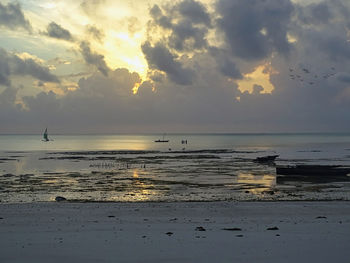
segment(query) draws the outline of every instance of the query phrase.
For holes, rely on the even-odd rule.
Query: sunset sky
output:
[[[122,133],[169,132],[348,132],[350,128],[350,0],[313,1],[269,0],[190,0],[168,1],[94,0],[60,1],[34,0],[0,1],[0,133],[39,133],[47,126],[54,133]]]

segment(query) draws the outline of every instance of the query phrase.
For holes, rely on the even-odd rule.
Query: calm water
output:
[[[163,137],[161,133],[151,135],[52,135],[50,143],[41,141],[41,135],[0,135],[0,202],[25,202],[52,201],[58,195],[74,200],[105,201],[183,201],[198,200],[202,201],[225,200],[317,200],[350,199],[350,182],[331,182],[327,183],[307,182],[288,182],[278,183],[274,165],[264,165],[253,162],[256,157],[274,154],[280,155],[275,164],[333,164],[350,165],[350,134],[169,134],[165,136],[169,143],[155,143],[154,141]],[[187,140],[187,144],[183,144],[181,140]]]
[[[350,134],[169,134],[165,136],[169,143],[154,143],[154,141],[163,137],[163,134],[137,135],[51,135],[50,137],[53,141],[46,143],[41,141],[41,135],[0,135],[0,151],[36,151],[40,150],[49,151],[74,151],[97,150],[167,150],[170,148],[173,150],[179,150],[184,148],[191,149],[222,149],[245,148],[265,148],[288,147],[313,148],[314,147],[336,146],[350,148]],[[188,144],[186,145],[181,144],[181,140],[187,140]]]

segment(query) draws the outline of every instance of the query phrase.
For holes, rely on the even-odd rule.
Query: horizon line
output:
[[[322,132],[324,131],[318,131],[304,132],[298,131],[300,132],[166,132],[168,133],[160,132],[155,132],[133,133],[124,132],[108,133],[54,133],[50,133],[51,136],[56,135],[62,136],[79,135],[87,136],[90,135],[147,135],[164,135],[162,134],[171,135],[303,135],[332,134],[350,134],[350,131],[344,131],[340,132],[330,131]],[[11,135],[42,135],[42,133],[1,133],[0,131],[0,136]]]

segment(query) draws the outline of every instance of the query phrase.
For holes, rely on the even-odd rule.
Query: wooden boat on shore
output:
[[[347,176],[350,172],[350,167],[346,166],[334,165],[297,165],[293,166],[277,166],[276,169],[276,174],[279,175],[291,175],[312,176]]]

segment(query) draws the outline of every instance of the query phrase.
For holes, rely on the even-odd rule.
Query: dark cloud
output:
[[[303,7],[299,6],[297,9],[298,17],[299,21],[305,24],[315,24],[315,25],[319,24],[328,23],[333,16],[330,6],[326,2],[323,2],[319,3],[313,3],[309,5]]]
[[[194,76],[194,72],[190,69],[184,68],[180,62],[176,60],[174,56],[162,43],[158,43],[153,47],[148,41],[142,45],[142,50],[145,56],[149,66],[154,69],[156,69],[165,72],[170,79],[172,81],[180,85],[188,85],[192,84]]]
[[[168,40],[169,46],[179,51],[182,51],[186,49],[190,50],[191,49],[201,49],[207,46],[206,36],[209,30],[205,27],[194,27],[192,22],[189,20],[180,20],[177,24],[173,25],[172,29],[172,33]]]
[[[290,0],[269,0],[265,1],[257,0],[249,0],[245,1],[235,0],[218,0],[216,8],[220,17],[217,22],[219,27],[223,32],[228,45],[231,49],[233,54],[238,57],[247,60],[259,60],[268,57],[274,51],[287,55],[291,49],[287,39],[288,26],[294,9]]]
[[[319,35],[319,40],[318,44],[321,50],[322,50],[328,54],[331,59],[334,60],[340,60],[349,59],[350,57],[350,47],[348,39],[345,36],[335,35],[331,38],[327,38],[323,35]]]
[[[350,56],[350,49],[349,40],[347,34],[347,29],[342,25],[334,22],[328,25],[318,26],[317,28],[299,29],[297,32],[299,41],[298,46],[302,49],[301,52],[307,52],[306,57],[308,58],[313,57],[312,62],[318,58],[312,56],[322,57],[327,60],[338,61],[345,61],[349,60]]]
[[[217,48],[211,47],[210,50],[211,55],[215,58],[219,71],[225,76],[235,79],[242,79],[243,77],[240,71],[228,52],[224,51]]]
[[[338,80],[345,83],[350,83],[350,73],[340,72],[342,73],[338,73],[337,76],[337,80]]]
[[[101,43],[102,43],[103,39],[104,39],[105,35],[102,29],[100,29],[93,25],[88,25],[86,28],[87,33],[89,34],[95,39]]]
[[[13,30],[15,29],[22,28],[30,32],[32,31],[32,28],[30,23],[25,17],[19,3],[9,3],[6,5],[2,5],[4,4],[0,3],[0,26],[3,26]]]
[[[210,17],[206,8],[202,3],[197,1],[191,0],[184,0],[178,4],[178,9],[180,13],[181,14],[189,19],[194,23],[199,24],[204,24],[208,26],[210,25],[211,21]]]
[[[16,100],[17,92],[19,90],[12,87],[7,87],[0,95],[0,105],[4,106],[13,107]]]
[[[0,48],[0,85],[10,86],[10,82],[9,77],[11,72],[10,71],[9,58],[8,54],[4,49]]]
[[[80,51],[83,56],[84,59],[87,64],[94,65],[103,75],[107,76],[110,70],[105,61],[103,55],[93,52],[90,47],[89,43],[88,43],[85,41],[84,41],[80,43]]]
[[[69,30],[66,29],[54,22],[52,22],[47,26],[47,30],[44,34],[49,36],[50,37],[58,39],[60,39],[68,41],[73,41],[73,38]]]
[[[58,83],[59,79],[55,75],[50,72],[48,68],[39,64],[31,58],[22,59],[18,56],[14,54],[8,53],[5,49],[0,48],[0,84],[7,86],[11,85],[10,80],[10,75],[29,75],[39,80],[46,82],[54,82]]]
[[[35,131],[38,124],[45,123],[51,127],[56,127],[56,131],[65,131],[69,126],[69,131],[74,132],[83,129],[91,132],[99,130],[98,126],[106,128],[112,123],[118,123],[118,126],[131,122],[134,122],[139,118],[132,108],[136,108],[138,113],[143,111],[139,107],[141,100],[136,96],[132,95],[132,88],[141,81],[140,76],[136,73],[129,72],[127,69],[118,69],[109,72],[108,78],[99,73],[94,73],[92,76],[80,79],[78,89],[72,91],[68,91],[64,96],[59,96],[53,92],[41,92],[34,96],[24,96],[22,100],[27,110],[17,106],[15,100],[11,99],[11,103],[5,105],[1,103],[3,99],[7,101],[14,97],[14,89],[9,89],[5,92],[0,93],[0,121],[6,120],[7,125],[21,126],[25,121],[27,130]],[[1,126],[0,131],[3,131],[6,127]],[[12,119],[8,116],[16,116],[16,119]]]
[[[203,48],[207,47],[207,40],[206,38],[211,22],[210,16],[205,6],[199,2],[191,0],[185,0],[175,4],[169,8],[165,8],[161,9],[158,5],[154,5],[150,10],[151,17],[153,18],[154,25],[171,31],[171,33],[167,40],[168,46],[178,51],[203,49]]]
[[[172,26],[171,18],[163,14],[163,12],[159,6],[158,5],[154,5],[150,10],[150,14],[153,19],[157,25],[161,26],[161,27],[170,29]]]
[[[50,72],[48,68],[43,66],[39,64],[31,58],[25,59],[23,59],[15,55],[11,58],[11,66],[13,74],[20,75],[29,75],[45,82],[56,82],[56,83],[60,82],[58,78]]]

